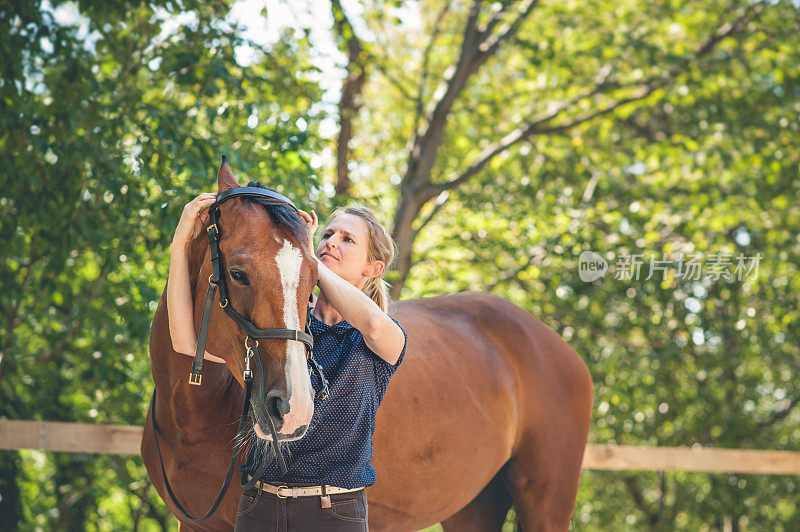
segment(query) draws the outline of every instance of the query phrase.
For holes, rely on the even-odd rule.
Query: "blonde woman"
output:
[[[263,440],[251,441],[248,460],[241,470],[252,475],[265,460],[272,460],[257,487],[242,494],[235,527],[236,531],[312,531],[316,530],[367,531],[368,506],[364,488],[375,483],[375,471],[371,464],[375,415],[392,376],[403,360],[407,342],[406,332],[395,319],[387,315],[388,291],[383,276],[395,257],[395,244],[371,210],[363,206],[353,205],[334,210],[323,229],[319,243],[314,250],[313,240],[318,224],[316,213],[298,212],[310,229],[310,248],[317,259],[320,293],[309,307],[309,325],[315,346],[314,353],[329,383],[329,397],[315,400],[314,413],[304,438],[283,444],[290,450],[286,476],[281,476],[276,460],[262,452]],[[173,267],[179,272],[188,270],[187,258],[173,252],[168,283],[181,284],[171,292],[180,296],[171,298],[168,284],[169,316],[184,316],[181,327],[170,326],[172,333],[186,335],[182,345],[194,345],[196,341],[188,285],[188,276],[173,275]],[[174,235],[179,242],[189,242],[197,224],[202,224],[202,208],[216,199],[216,194],[202,194],[186,207]],[[275,493],[280,486],[325,488],[325,494],[285,497],[287,490]]]

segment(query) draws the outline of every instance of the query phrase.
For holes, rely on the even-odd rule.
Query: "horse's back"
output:
[[[378,481],[370,492],[370,512],[375,514],[375,524],[400,519],[395,505],[418,509],[417,515],[448,517],[474,499],[517,450],[520,435],[534,425],[540,425],[548,419],[565,415],[573,408],[569,395],[584,394],[591,381],[585,366],[576,353],[557,334],[528,312],[501,298],[486,293],[465,292],[457,294],[397,302],[390,312],[407,331],[408,343],[404,361],[393,378],[377,416],[374,443]],[[428,485],[453,486],[451,490],[432,498],[426,495]],[[425,525],[406,516],[408,528]],[[383,499],[392,501],[395,508],[387,509],[380,503]]]
[[[592,382],[586,365],[577,353],[554,331],[533,315],[516,305],[495,295],[479,292],[463,292],[455,294],[397,302],[393,314],[406,329],[409,337],[408,349],[414,362],[408,365],[415,365],[419,358],[437,357],[450,363],[454,357],[461,363],[487,360],[496,365],[502,365],[530,384],[540,381],[555,383],[559,386],[583,388]],[[453,343],[473,346],[462,353],[449,349],[439,350],[431,349],[431,345],[453,345]]]
[[[558,334],[533,315],[516,305],[495,295],[479,292],[462,292],[456,294],[398,302],[395,314],[399,322],[408,328],[410,361],[407,369],[410,373],[419,365],[441,371],[454,365],[470,367],[470,379],[474,381],[490,380],[497,386],[508,385],[513,388],[517,407],[530,410],[536,405],[558,401],[573,403],[575,408],[584,409],[588,394],[591,402],[592,386],[591,376],[583,360]],[[563,404],[549,410],[554,414],[564,408]],[[514,384],[507,384],[509,376]],[[528,416],[523,412],[517,412],[522,416]]]

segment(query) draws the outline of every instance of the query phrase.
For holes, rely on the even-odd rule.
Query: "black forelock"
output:
[[[250,204],[257,204],[264,207],[274,223],[282,225],[301,242],[305,242],[308,237],[308,229],[304,221],[299,215],[295,208],[288,204],[277,199],[264,196],[249,196],[245,195],[240,197],[246,202]],[[277,192],[258,181],[250,181],[246,186],[261,188]]]

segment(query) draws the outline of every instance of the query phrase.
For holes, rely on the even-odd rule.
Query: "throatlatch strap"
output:
[[[217,286],[213,279],[210,278],[202,313],[201,323],[195,356],[192,365],[192,370],[189,377],[189,383],[195,385],[201,386],[204,355],[206,346],[211,312],[211,307],[213,303]]]

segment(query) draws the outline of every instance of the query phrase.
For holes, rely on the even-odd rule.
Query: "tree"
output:
[[[0,414],[9,418],[142,423],[151,384],[145,339],[168,267],[166,248],[184,202],[209,186],[221,152],[251,178],[260,178],[305,206],[326,207],[352,199],[369,203],[390,220],[404,255],[393,275],[395,294],[416,297],[473,289],[494,292],[524,307],[560,333],[584,357],[595,378],[597,405],[592,442],[796,449],[800,440],[798,319],[800,291],[797,190],[800,95],[798,8],[794,2],[666,3],[592,1],[586,3],[485,2],[364,2],[362,15],[333,0],[331,31],[345,57],[339,136],[328,144],[317,132],[321,95],[312,42],[286,33],[272,47],[260,47],[227,20],[228,2],[80,3],[75,24],[66,17],[72,4],[0,6],[0,102],[0,154],[4,170],[0,183],[0,310]],[[585,472],[575,514],[575,529],[797,529],[796,479],[764,476]],[[135,458],[0,453],[0,529],[167,528],[172,521]],[[678,266],[697,253],[706,274],[716,261],[761,255],[758,269],[742,280],[678,275]],[[592,250],[610,263],[606,277],[587,284],[578,277],[581,252]],[[329,146],[338,162],[318,174],[310,158]],[[618,275],[633,256],[641,256],[643,273],[637,278]],[[246,67],[235,59],[244,44],[255,50],[257,59]],[[322,193],[331,183],[340,194],[331,201]],[[667,265],[648,278],[651,260]]]
[[[525,2],[429,3],[420,4],[422,27],[411,27],[392,3],[370,3],[362,16],[371,33],[361,33],[370,74],[362,89],[360,110],[350,145],[369,161],[350,193],[383,206],[382,196],[397,194],[398,202],[383,209],[394,217],[393,232],[402,250],[393,293],[411,297],[468,290],[489,290],[520,304],[560,332],[586,359],[595,377],[598,410],[591,440],[599,442],[796,449],[800,385],[793,369],[800,361],[796,330],[797,240],[797,155],[789,147],[798,141],[798,6],[790,2],[654,4],[598,2],[548,5]],[[792,529],[800,518],[790,502],[796,482],[790,478],[729,475],[591,473],[586,474],[576,511],[576,524],[589,529],[696,529],[702,526]],[[739,281],[676,278],[679,257],[699,253],[707,269],[715,259],[762,256],[760,273]],[[670,278],[613,279],[617,260],[635,254],[670,261]],[[605,279],[588,285],[578,278],[579,255],[585,249],[601,253],[613,267]]]
[[[315,130],[321,117],[310,112],[320,95],[308,57],[308,43],[285,35],[270,49],[245,41],[236,25],[225,20],[228,2],[121,2],[105,3],[30,3],[0,7],[0,65],[3,71],[0,147],[4,169],[0,183],[1,311],[0,340],[0,416],[12,418],[142,424],[152,384],[146,348],[150,322],[166,278],[168,263],[167,247],[184,203],[202,190],[211,190],[221,154],[226,153],[240,171],[304,202],[319,189],[308,157],[316,148]],[[166,528],[169,514],[145,481],[141,459],[3,452],[0,459],[0,528],[79,530],[92,526],[110,529],[137,528],[145,515]],[[236,61],[237,48],[248,45],[257,59],[245,68]],[[116,496],[127,505],[121,508],[109,503]]]

